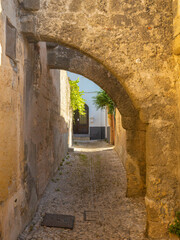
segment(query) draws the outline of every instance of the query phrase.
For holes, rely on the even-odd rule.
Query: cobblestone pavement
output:
[[[126,175],[121,161],[111,145],[101,141],[94,141],[90,143],[81,143],[75,146],[75,152],[68,154],[63,162],[60,166],[58,171],[48,186],[41,200],[37,211],[32,221],[22,234],[20,235],[19,240],[94,240],[145,240],[144,234],[145,228],[145,207],[143,198],[126,198]],[[56,228],[52,228],[44,227],[40,225],[43,217],[45,213],[67,214],[75,216],[75,225],[73,230],[68,230]],[[95,221],[84,221],[84,211],[95,211]]]

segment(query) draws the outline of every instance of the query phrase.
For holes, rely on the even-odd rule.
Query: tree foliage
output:
[[[99,91],[95,97],[93,97],[94,101],[93,99],[95,105],[97,108],[98,109],[103,109],[104,107],[108,107],[109,112],[107,113],[112,114],[113,114],[115,109],[115,105],[111,98],[108,95],[104,90],[100,90],[102,91]]]
[[[70,94],[71,102],[71,106],[74,112],[77,110],[78,110],[80,115],[85,115],[85,101],[82,97],[84,92],[82,91],[80,92],[78,84],[79,82],[79,78],[75,81],[73,81],[69,79],[70,87]]]

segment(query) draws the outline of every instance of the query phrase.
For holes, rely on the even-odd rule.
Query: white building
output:
[[[69,72],[68,73],[68,77],[72,80],[76,80],[79,78],[79,84],[80,91],[84,91],[84,93],[83,97],[86,101],[86,108],[87,112],[86,116],[80,116],[75,115],[74,134],[83,134],[89,136],[91,140],[98,139],[103,139],[107,138],[109,139],[110,130],[108,125],[107,116],[107,112],[104,108],[103,110],[99,109],[97,110],[96,106],[95,106],[93,101],[93,97],[97,95],[98,91],[102,90],[101,89],[100,87],[93,82],[86,78],[80,75]]]

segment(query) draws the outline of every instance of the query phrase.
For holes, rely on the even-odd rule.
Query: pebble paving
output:
[[[26,228],[23,233],[19,236],[18,240],[144,240],[148,239],[144,236],[146,222],[144,198],[126,198],[126,174],[122,163],[112,146],[103,141],[93,141],[91,142],[82,142],[75,145],[75,151],[68,154],[60,166],[57,172],[49,184],[40,202],[36,213],[31,223]],[[74,229],[70,230],[57,228],[52,228],[41,226],[41,222],[45,213],[65,214],[75,216],[75,222]],[[83,217],[86,211],[86,218]]]

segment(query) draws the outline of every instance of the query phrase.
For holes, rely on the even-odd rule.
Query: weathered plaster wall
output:
[[[68,130],[68,146],[70,147],[72,146],[72,142],[73,124],[73,113],[71,108],[70,93],[70,87],[67,72],[63,70],[61,70],[60,73],[60,116],[65,120],[65,124],[66,124],[64,127],[66,133]],[[67,131],[66,129],[67,127]]]
[[[65,89],[60,89],[60,72],[57,70],[48,70],[47,63],[46,43],[33,44],[29,44],[20,33],[19,13],[18,2],[13,0],[7,1],[0,1],[0,103],[0,239],[5,240],[16,240],[18,235],[30,220],[36,208],[39,198],[43,192],[49,180],[67,151],[68,147],[68,131],[70,120],[68,105],[66,111],[60,112],[61,107],[60,94]],[[6,18],[17,29],[16,40],[16,58],[13,60],[6,56]],[[66,82],[67,92],[64,101],[69,102],[69,88]]]
[[[60,86],[60,71],[56,70],[48,70],[47,65],[47,58],[46,43],[42,43],[38,44],[30,44],[26,74],[27,78],[26,85],[26,124],[25,129],[26,135],[27,161],[30,161],[27,165],[31,164],[31,158],[34,159],[32,163],[32,169],[27,171],[31,171],[35,182],[37,182],[37,188],[38,194],[42,194],[50,177],[52,176],[53,172],[57,169],[59,162],[64,156],[68,146],[68,134],[70,114],[68,113],[70,104],[69,99],[70,94],[69,90],[68,83],[63,86],[63,84],[68,78],[62,75],[62,83]],[[60,97],[60,93],[64,94]],[[68,103],[65,105],[65,100]],[[67,93],[65,90],[67,87]]]
[[[177,206],[175,210],[179,210],[180,206],[180,2],[177,0],[173,0],[173,14],[174,20],[173,24],[174,28],[174,40],[173,44],[174,56],[176,64],[175,70],[176,76],[176,82],[177,100],[178,111],[177,113],[178,123],[178,127],[177,131],[178,135],[178,157],[178,167],[179,185],[179,195],[178,202]]]
[[[19,68],[16,67],[13,61],[6,57],[5,52],[5,43],[6,15],[8,15],[11,22],[13,22],[16,27],[19,26],[18,20],[16,18],[16,14],[17,6],[12,3],[5,6],[1,2],[0,21],[0,30],[1,32],[0,37],[1,55],[0,74],[1,78],[0,93],[1,99],[0,103],[1,105],[0,110],[1,132],[0,145],[1,149],[0,153],[2,154],[1,158],[6,157],[9,161],[1,162],[0,172],[1,176],[1,181],[0,198],[0,202],[7,198],[8,192],[7,187],[12,180],[12,175],[16,178],[17,166],[18,149],[20,149],[20,143],[21,145],[20,136],[20,132],[17,130],[18,120],[22,121],[22,106],[20,106],[20,100],[23,95],[23,68],[19,66],[23,66],[23,53],[24,49],[22,37],[18,37],[17,42],[18,53],[17,54],[17,59],[21,62],[18,66]],[[12,6],[15,10],[12,15],[11,8]],[[7,136],[9,136],[9,141],[7,141]],[[16,139],[20,140],[18,141],[17,143]],[[1,9],[4,8],[4,11]],[[3,93],[6,92],[6,94]],[[16,188],[16,186],[13,187]]]
[[[178,137],[179,135],[178,139],[179,149],[178,153],[179,155],[178,168],[179,184],[179,197],[177,206],[177,210],[179,210],[180,206],[180,77],[179,79],[176,84],[178,84],[175,86],[177,86],[178,102],[178,117],[179,121],[178,130]],[[180,63],[179,61],[179,65],[180,67]],[[179,74],[180,76],[180,71]]]
[[[64,71],[54,70],[48,70],[47,63],[47,54],[46,43],[39,43],[37,44],[29,44],[28,49],[26,69],[26,81],[25,94],[26,98],[25,102],[26,104],[25,109],[26,111],[24,131],[25,135],[25,155],[24,159],[25,163],[24,170],[24,177],[22,180],[26,190],[26,199],[28,208],[33,209],[28,213],[32,215],[36,208],[38,201],[49,181],[58,167],[62,159],[66,154],[68,150],[68,137],[71,124],[70,103],[70,90],[67,75]],[[25,216],[27,214],[25,208]]]
[[[175,55],[179,55],[180,53],[180,4],[179,0],[173,0],[173,19],[174,29],[173,33],[174,37],[173,47],[174,53]]]
[[[126,131],[122,126],[122,121],[121,116],[118,110],[116,108],[116,116],[115,133],[115,149],[117,152],[120,158],[123,163],[124,167],[125,167],[126,160],[127,156],[126,143]]]
[[[18,29],[20,29],[19,19],[17,18],[18,12],[18,5],[13,1],[0,1],[0,58],[0,108],[0,239],[7,239],[7,240],[15,238],[22,228],[23,214],[23,209],[25,194],[23,187],[21,184],[22,176],[21,176],[23,164],[24,152],[23,129],[23,107],[24,69],[24,58],[27,44],[21,35],[17,35],[16,42],[17,49],[16,54],[16,60],[15,62],[11,60],[5,55],[6,33],[6,16],[9,20]],[[21,219],[21,222],[16,220]]]

